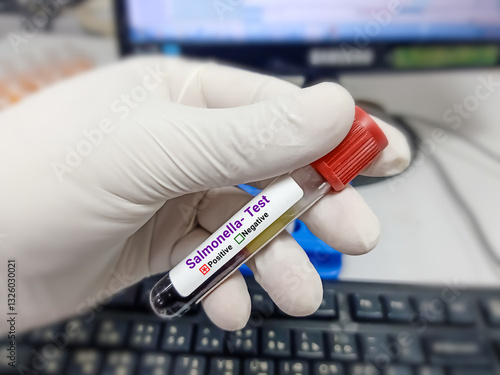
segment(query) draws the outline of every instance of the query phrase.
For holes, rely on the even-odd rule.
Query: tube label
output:
[[[171,282],[179,294],[185,297],[189,295],[219,270],[234,256],[302,198],[304,192],[289,174],[280,177],[249,202],[190,254],[170,271]]]

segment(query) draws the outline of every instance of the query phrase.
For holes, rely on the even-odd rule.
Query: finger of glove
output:
[[[352,124],[354,106],[351,98],[342,87],[332,84],[322,84],[254,104],[236,108],[207,110],[164,103],[160,100],[134,114],[134,120],[140,125],[129,128],[128,141],[120,138],[120,148],[125,149],[133,159],[127,165],[141,164],[135,168],[140,180],[149,185],[151,190],[160,192],[161,199],[216,187],[233,185],[263,179],[282,174],[311,162],[328,152],[343,140]]]
[[[203,106],[210,108],[224,108],[235,107],[254,103],[298,90],[297,86],[283,80],[271,76],[233,67],[200,61],[187,61],[179,60],[175,67],[181,73],[171,76],[171,92],[176,102],[186,104]],[[402,172],[408,165],[410,161],[410,150],[406,139],[400,131],[374,116],[372,116],[388,138],[389,144],[381,153],[361,174],[368,176],[390,176]],[[231,91],[231,95],[226,94]]]
[[[253,272],[256,280],[264,289],[283,312],[293,316],[307,316],[317,310],[322,300],[323,290],[320,277],[304,251],[288,232],[282,232],[246,263]]]
[[[192,106],[214,108],[225,108],[236,107],[254,103],[288,93],[299,90],[298,86],[275,77],[238,68],[214,63],[213,62],[181,59],[175,59],[163,57],[146,57],[138,64],[154,64],[162,66],[168,65],[168,71],[175,71],[175,74],[170,74],[165,84],[165,89],[173,102]]]
[[[178,103],[213,108],[230,108],[254,103],[281,95],[299,90],[298,86],[275,77],[238,68],[202,61],[163,58],[168,59],[171,71],[175,69],[176,73],[169,76],[169,93],[172,100]],[[390,176],[401,172],[408,166],[410,159],[410,152],[408,144],[402,133],[382,120],[372,116],[384,132],[389,141],[388,145],[381,153],[361,174],[368,176]],[[226,94],[231,91],[231,95]]]
[[[379,126],[386,136],[388,140],[388,146],[359,174],[367,176],[378,177],[391,176],[400,173],[406,169],[410,163],[411,153],[408,143],[404,135],[399,130],[374,116],[371,116]]]
[[[327,194],[308,210],[302,214],[301,218],[306,224],[313,234],[338,251],[351,255],[358,255],[366,253],[372,250],[378,242],[380,234],[380,224],[378,219],[358,192],[352,186],[347,185],[341,192],[331,192]]]

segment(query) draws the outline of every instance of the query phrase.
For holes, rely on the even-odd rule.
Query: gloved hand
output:
[[[170,269],[251,198],[233,185],[254,182],[262,187],[269,179],[309,163],[333,149],[347,133],[353,121],[354,102],[345,89],[327,82],[304,90],[275,78],[209,63],[194,62],[157,56],[136,58],[85,74],[48,88],[0,114],[0,266],[4,275],[8,258],[16,258],[18,329],[26,329],[77,314],[92,319],[92,307],[109,299],[110,294],[147,276]],[[283,311],[298,316],[312,313],[320,304],[322,292],[320,280],[304,252],[287,233],[282,233],[248,263],[258,281]],[[302,217],[313,233],[335,248],[348,254],[362,254],[375,247],[379,234],[379,222],[353,188],[348,187],[341,192],[327,195]],[[243,277],[236,272],[202,302],[208,316],[220,327],[232,330],[245,326],[250,312],[250,299]],[[381,176],[399,173],[409,163],[409,151],[403,136],[392,127],[378,121],[391,143],[364,173]],[[0,298],[6,298],[6,277],[0,279]],[[0,332],[8,328],[2,318]],[[0,302],[1,310],[7,307],[6,300]]]

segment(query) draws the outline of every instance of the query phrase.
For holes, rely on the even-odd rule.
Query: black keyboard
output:
[[[158,318],[149,310],[149,291],[159,277],[152,277],[115,295],[110,303],[97,311],[27,333],[17,343],[17,369],[6,365],[7,341],[0,338],[0,374],[91,375],[269,375],[484,375],[500,374],[500,290],[412,286],[374,283],[324,282],[324,301],[315,315],[305,318],[292,318],[282,313],[272,302],[269,297],[253,280],[248,280],[253,304],[251,319],[245,328],[235,332],[223,331],[214,326],[200,308],[177,320],[167,322]]]

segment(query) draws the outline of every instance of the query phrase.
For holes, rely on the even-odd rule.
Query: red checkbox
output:
[[[199,269],[202,274],[205,275],[210,271],[210,268],[205,264],[201,267],[199,268],[201,269]]]

